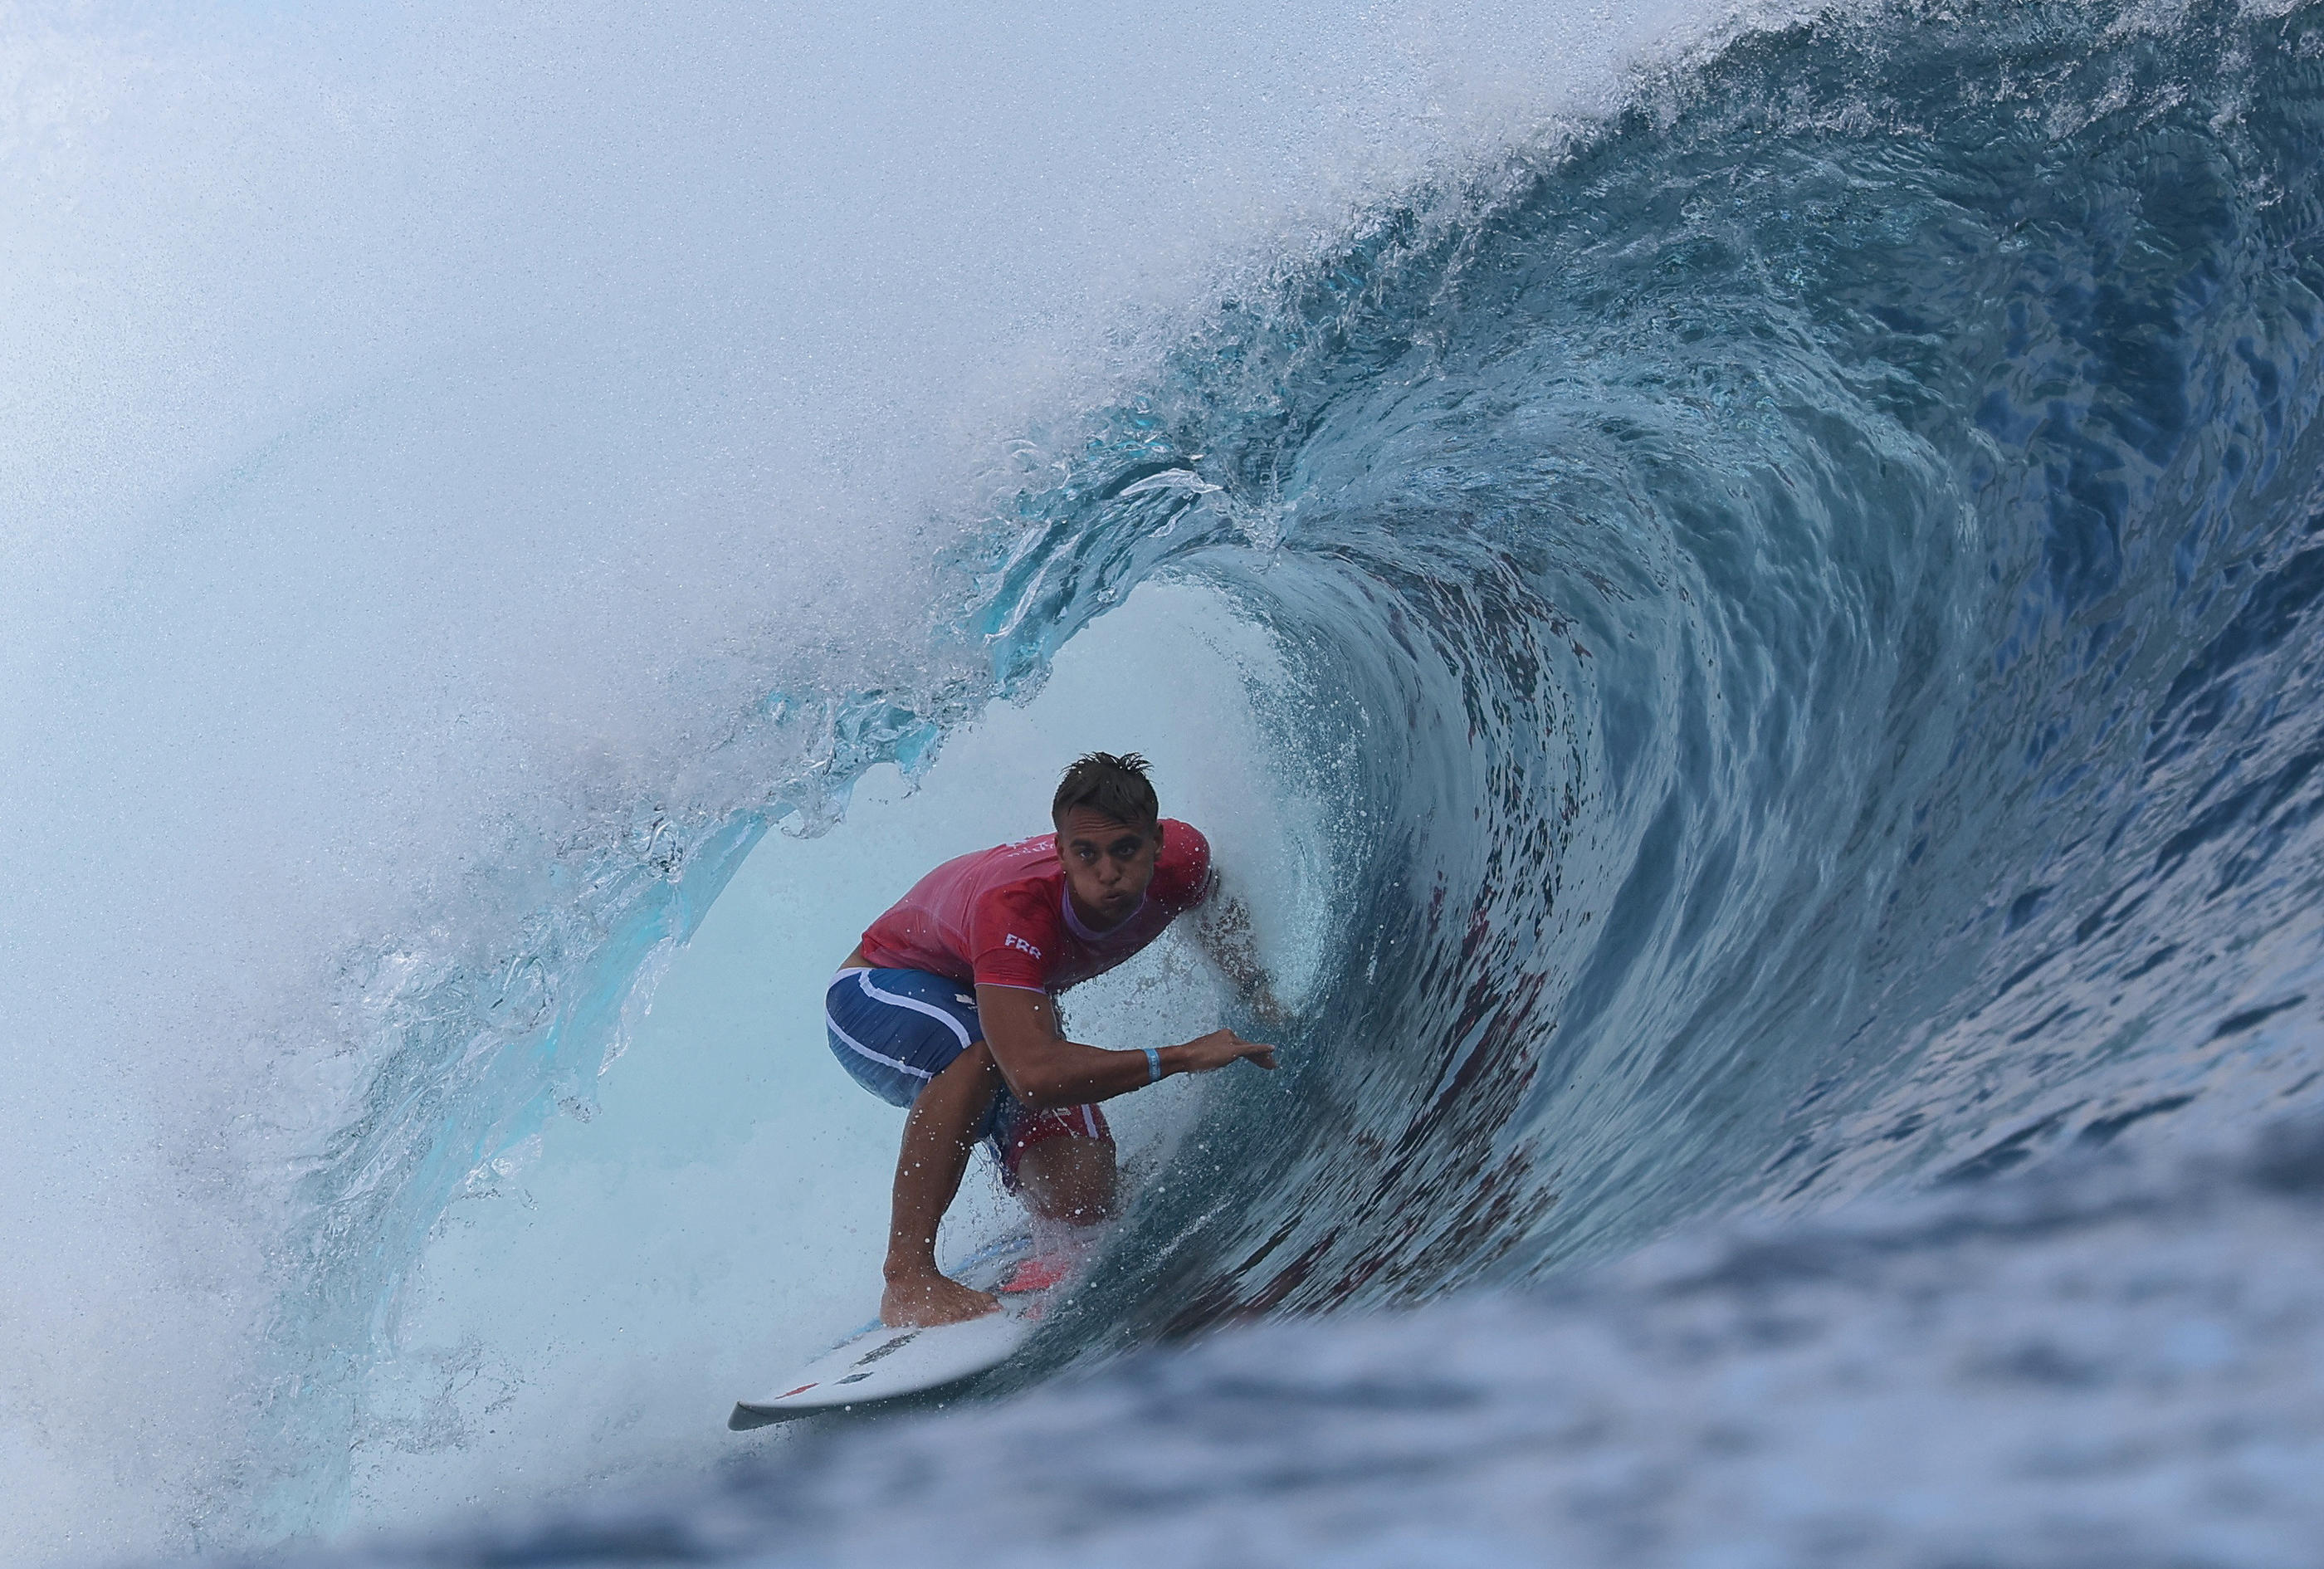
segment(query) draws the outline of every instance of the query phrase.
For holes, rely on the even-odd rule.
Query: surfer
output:
[[[1143,950],[1180,914],[1204,907],[1193,930],[1223,975],[1266,1017],[1280,1015],[1250,947],[1249,916],[1237,900],[1215,893],[1208,842],[1191,825],[1163,817],[1142,757],[1091,752],[1067,769],[1052,801],[1053,833],[959,857],[934,869],[864,932],[826,990],[827,1038],[841,1065],[869,1091],[908,1111],[894,1183],[881,1320],[893,1326],[954,1324],[995,1310],[997,1298],[945,1277],[936,1266],[936,1235],[978,1141],[994,1154],[1004,1184],[1037,1217],[1070,1225],[1092,1225],[1114,1213],[1117,1182],[1114,1143],[1097,1103],[1178,1074],[1209,1072],[1244,1059],[1272,1069],[1275,1050],[1222,1028],[1175,1046],[1129,1051],[1097,1048],[1065,1038],[1054,996]]]

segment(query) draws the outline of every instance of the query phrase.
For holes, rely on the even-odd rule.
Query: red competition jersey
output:
[[[862,952],[873,967],[919,970],[958,981],[1057,992],[1113,967],[1148,946],[1177,914],[1201,904],[1210,891],[1210,848],[1201,833],[1184,822],[1165,818],[1155,872],[1139,907],[1119,925],[1102,933],[1091,930],[1072,909],[1053,833],[953,859],[930,872],[862,934]]]

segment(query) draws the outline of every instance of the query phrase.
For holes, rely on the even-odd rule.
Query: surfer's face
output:
[[[1087,808],[1074,808],[1058,824],[1057,850],[1076,912],[1089,926],[1101,930],[1120,923],[1138,909],[1154,872],[1161,839],[1159,824],[1126,825]]]

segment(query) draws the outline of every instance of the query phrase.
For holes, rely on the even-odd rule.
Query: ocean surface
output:
[[[2262,3],[1192,11],[1173,19],[1028,5],[855,22],[717,9],[650,28],[622,9],[337,19],[261,5],[201,19],[103,7],[0,11],[0,164],[18,235],[6,263],[0,798],[9,819],[0,1299],[0,1562],[930,1562],[973,1538],[1024,1563],[2293,1565],[2324,1532],[2318,1124],[2324,1048],[2324,8]],[[941,1413],[732,1435],[725,1408],[867,1315],[898,1124],[827,1059],[818,992],[861,927],[936,858],[1036,830],[1058,766],[1093,746],[1149,752],[1167,809],[1209,832],[1292,1006],[1281,1070],[1176,1081],[1120,1104],[1136,1202],[1026,1358]],[[1249,1020],[1174,941],[1065,1000],[1080,1038],[1131,1048]],[[973,1175],[952,1256],[1008,1228],[1006,1201]]]

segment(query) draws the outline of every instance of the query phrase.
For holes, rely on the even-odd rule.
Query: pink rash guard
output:
[[[1202,834],[1184,822],[1165,818],[1155,872],[1140,906],[1121,922],[1102,933],[1087,928],[1072,908],[1053,833],[949,860],[928,873],[862,934],[862,954],[874,967],[916,970],[969,983],[998,985],[1056,993],[1115,966],[1150,944],[1176,915],[1202,904],[1211,890],[1210,849]]]

